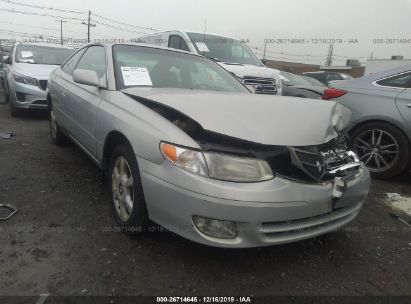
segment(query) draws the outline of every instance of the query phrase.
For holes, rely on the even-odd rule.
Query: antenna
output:
[[[205,43],[206,32],[207,28],[207,21],[205,17],[204,24],[204,28],[203,39],[203,43]],[[204,50],[203,48],[202,54],[204,57]]]

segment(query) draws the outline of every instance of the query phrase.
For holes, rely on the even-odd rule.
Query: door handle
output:
[[[411,104],[407,104],[407,107],[410,108],[411,108]]]

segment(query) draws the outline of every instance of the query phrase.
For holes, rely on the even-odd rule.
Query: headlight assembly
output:
[[[38,86],[39,86],[38,80],[34,78],[22,75],[17,73],[13,73],[13,77],[16,82],[22,83],[27,85]]]
[[[219,180],[235,182],[259,182],[268,180],[273,178],[274,175],[268,163],[264,160],[245,157],[240,157],[224,154],[204,152],[194,150],[187,148],[181,147],[166,143],[161,143],[160,148],[164,157],[178,167],[196,174]]]

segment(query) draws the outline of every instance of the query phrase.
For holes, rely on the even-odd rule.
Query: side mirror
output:
[[[11,64],[11,57],[8,55],[4,56],[2,58],[3,63],[7,64]]]
[[[77,69],[73,72],[73,78],[74,82],[85,85],[87,85],[95,87],[100,87],[100,80],[96,72],[91,70]]]

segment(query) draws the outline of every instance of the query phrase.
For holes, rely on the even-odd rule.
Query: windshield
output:
[[[217,64],[205,58],[177,52],[152,48],[127,45],[115,45],[113,48],[113,56],[117,89],[120,90],[129,87],[145,87],[176,88],[206,90],[232,92],[249,92],[239,81],[224,69]]]
[[[280,75],[280,77],[283,83],[287,86],[312,86],[311,83],[310,83],[302,77],[301,76],[286,72],[281,72]]]
[[[262,64],[251,50],[246,43],[233,39],[219,36],[197,33],[187,33],[189,37],[193,43],[198,53],[207,57],[220,61],[229,63],[246,64],[257,66],[262,66]]]
[[[60,65],[65,62],[67,58],[71,56],[74,51],[73,49],[68,49],[62,48],[41,46],[29,45],[18,45],[16,52],[16,62],[30,63],[33,64],[56,65]]]

